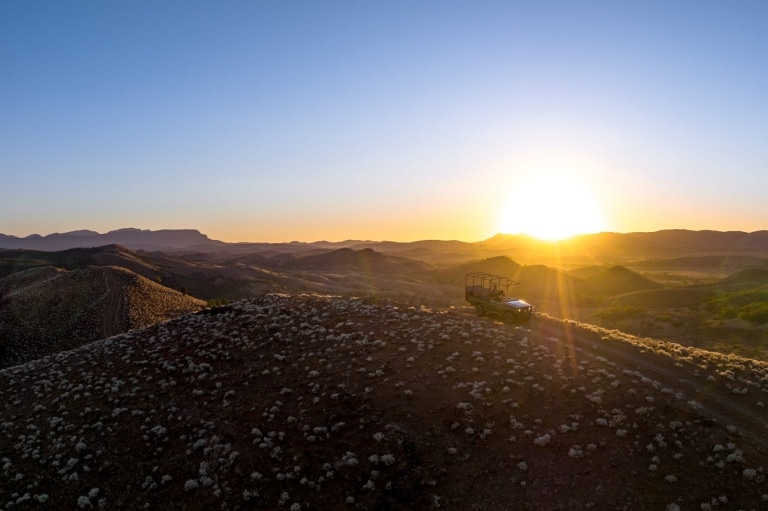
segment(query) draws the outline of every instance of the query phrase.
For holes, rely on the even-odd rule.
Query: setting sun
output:
[[[598,203],[590,189],[586,184],[567,174],[554,172],[540,173],[525,179],[515,185],[502,209],[499,228],[501,233],[524,233],[544,240],[554,240],[566,238],[577,234],[598,232],[605,229],[605,223]]]

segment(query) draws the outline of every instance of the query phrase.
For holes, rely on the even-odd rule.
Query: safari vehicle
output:
[[[520,283],[501,276],[480,272],[465,274],[465,300],[473,305],[478,316],[489,314],[501,316],[506,323],[521,323],[529,320],[535,311],[535,307],[521,299],[509,297],[509,288]]]

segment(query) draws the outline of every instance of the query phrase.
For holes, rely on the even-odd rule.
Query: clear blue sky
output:
[[[604,2],[368,1],[6,1],[0,2],[0,233],[20,236],[77,230],[194,228],[225,241],[485,239],[503,228],[510,232],[531,230],[530,218],[556,214],[566,218],[580,204],[549,201],[547,191],[529,180],[534,174],[560,175],[585,186],[576,199],[599,205],[606,230],[625,232],[676,228],[754,231],[768,228],[768,1],[608,1]],[[531,199],[517,209],[521,194]]]

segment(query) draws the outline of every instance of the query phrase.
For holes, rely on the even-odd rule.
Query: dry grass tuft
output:
[[[766,364],[683,349],[542,317],[525,330],[458,313],[314,295],[293,296],[270,294],[114,337],[0,372],[0,504],[8,509],[501,509],[706,509],[757,509],[765,505],[766,450],[763,397],[768,388]],[[732,413],[726,423],[717,411],[728,402]]]

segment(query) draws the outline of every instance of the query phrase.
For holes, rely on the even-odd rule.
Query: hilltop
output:
[[[74,348],[94,340],[107,337],[133,329],[141,328],[201,309],[205,306],[204,302],[160,285],[123,268],[88,266],[70,271],[51,267],[34,268],[0,279],[0,367],[18,364],[47,355]]]
[[[118,509],[473,509],[760,509],[768,500],[765,483],[768,448],[763,395],[768,391],[768,364],[538,316],[528,330],[466,315],[461,309],[442,311],[326,296],[268,294],[103,340],[0,372],[0,450],[3,460],[0,502],[15,509]]]
[[[600,273],[598,273],[584,279],[587,288],[592,290],[597,293],[608,296],[621,294],[645,290],[658,289],[662,287],[662,285],[620,265],[616,265]]]

